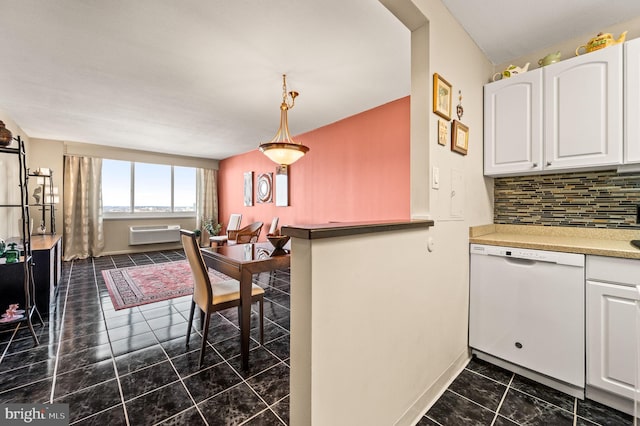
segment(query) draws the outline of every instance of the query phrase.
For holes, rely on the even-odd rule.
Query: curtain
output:
[[[215,225],[218,223],[218,207],[217,184],[217,170],[199,168],[197,171],[197,186],[196,209],[196,228],[203,230],[202,225],[204,220],[212,219]],[[209,246],[208,233],[202,231],[200,238],[200,246]]]
[[[104,242],[101,183],[102,159],[85,157],[65,156],[64,167],[64,200],[63,204],[64,220],[64,259],[69,260],[77,258],[82,259],[92,256],[100,256],[104,248]]]

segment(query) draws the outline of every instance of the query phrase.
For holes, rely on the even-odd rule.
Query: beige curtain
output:
[[[104,248],[103,218],[101,188],[101,177],[102,159],[85,157],[65,156],[64,167],[64,200],[63,204],[64,218],[64,259],[69,260],[77,258],[83,259],[92,256],[100,256]]]
[[[214,220],[214,224],[218,224],[218,207],[217,184],[217,178],[218,170],[204,169],[199,168],[197,171],[197,185],[196,214],[197,212],[196,225],[197,229],[202,229],[202,224],[203,220],[211,218]],[[208,233],[202,231],[200,239],[201,246],[209,246]]]

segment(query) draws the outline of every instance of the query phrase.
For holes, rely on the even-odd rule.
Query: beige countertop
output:
[[[627,230],[592,228],[564,227],[521,225],[506,225],[492,224],[470,227],[469,231],[470,243],[554,251],[606,256],[635,259],[640,259],[640,250],[630,244],[630,240],[640,240],[640,230]]]

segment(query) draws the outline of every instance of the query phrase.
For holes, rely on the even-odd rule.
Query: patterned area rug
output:
[[[133,307],[192,294],[193,290],[193,277],[187,260],[116,269],[102,271],[105,282],[115,308],[117,310]],[[219,272],[209,269],[209,275],[212,283],[232,279]]]

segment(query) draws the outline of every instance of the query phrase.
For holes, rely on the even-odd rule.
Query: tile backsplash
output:
[[[613,170],[593,172],[494,178],[494,223],[499,224],[539,225],[548,226],[569,226],[632,229],[640,229],[640,225],[636,223],[636,207],[640,202],[640,173],[620,174]]]

